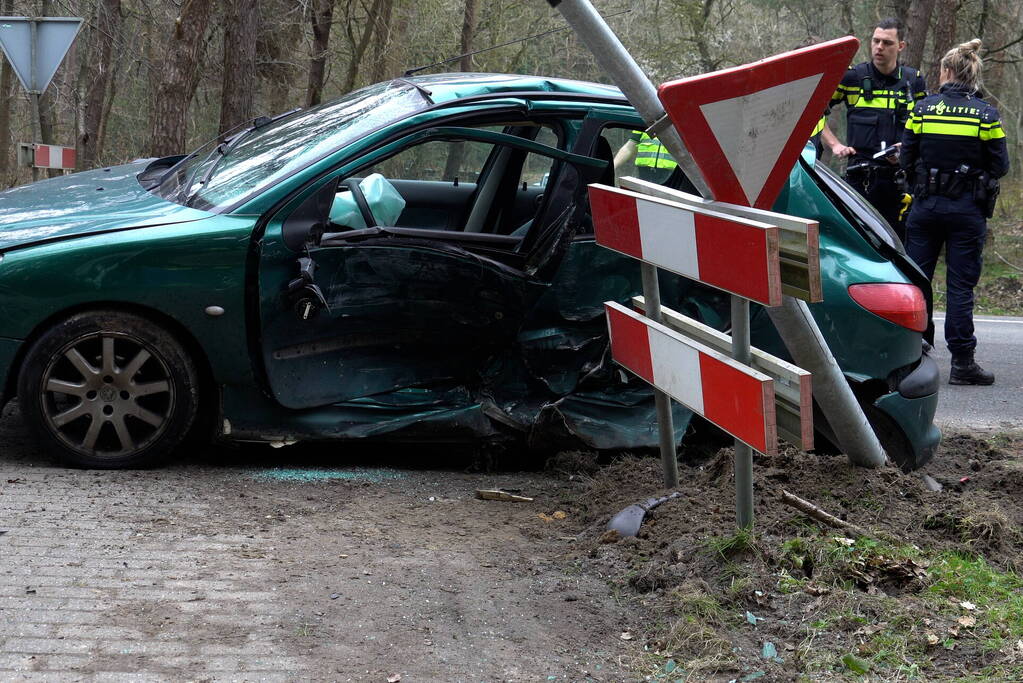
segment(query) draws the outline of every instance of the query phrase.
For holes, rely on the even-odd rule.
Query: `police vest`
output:
[[[891,74],[883,75],[869,62],[864,62],[848,69],[831,100],[831,107],[844,102],[847,108],[847,145],[857,149],[856,157],[869,157],[882,149],[882,143],[890,145],[900,141],[905,123],[909,116],[914,101],[926,95],[924,81],[916,69],[899,65]]]
[[[961,86],[946,84],[939,92],[918,102],[905,126],[906,133],[903,149],[906,163],[916,162],[916,170],[937,169],[941,171],[953,171],[964,166],[971,171],[999,177],[1008,170],[1008,159],[1004,134],[997,109]]]
[[[664,146],[656,139],[646,133],[637,131],[639,135],[637,142],[637,154],[635,162],[636,167],[643,167],[665,169],[674,169],[678,164]]]

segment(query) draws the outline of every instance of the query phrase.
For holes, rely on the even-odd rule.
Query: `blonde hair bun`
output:
[[[975,38],[967,42],[960,44],[957,49],[963,52],[979,52],[982,42],[980,38]]]

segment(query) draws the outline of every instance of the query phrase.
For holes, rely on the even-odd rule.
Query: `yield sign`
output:
[[[858,47],[859,41],[853,37],[845,37],[738,67],[662,84],[658,89],[658,96],[709,186],[716,200],[765,209],[772,206],[815,125],[822,114]]]
[[[23,17],[0,17],[0,45],[25,89],[30,93],[42,93],[46,89],[73,42],[83,22],[82,18],[46,18],[34,19]],[[33,38],[35,42],[35,59],[33,64]]]

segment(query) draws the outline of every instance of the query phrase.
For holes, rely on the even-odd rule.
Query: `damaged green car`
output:
[[[656,446],[657,434],[651,389],[622,371],[610,358],[603,301],[626,302],[641,290],[638,264],[594,244],[585,185],[635,173],[635,168],[612,160],[643,122],[615,88],[588,83],[520,76],[451,74],[396,80],[363,89],[316,108],[253,121],[186,156],[147,160],[60,177],[0,193],[0,405],[15,397],[38,440],[69,465],[132,468],[164,460],[195,429],[221,440],[269,442],[350,439],[612,449]],[[819,220],[825,302],[810,307],[889,454],[906,468],[926,463],[940,438],[932,422],[937,400],[938,370],[920,348],[929,286],[881,219],[829,171],[804,160],[795,169],[775,209]],[[726,296],[679,277],[662,277],[662,302],[723,330],[729,321]],[[753,307],[753,343],[774,354],[787,355],[765,313]],[[662,184],[685,190],[691,186],[678,168],[663,168]],[[676,404],[676,434],[681,441],[692,415]],[[828,443],[828,425],[818,417],[818,443]]]

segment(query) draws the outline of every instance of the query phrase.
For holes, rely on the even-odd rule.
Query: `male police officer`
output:
[[[849,157],[846,178],[887,220],[903,239],[904,233],[899,216],[905,190],[904,175],[899,171],[897,149],[915,100],[926,96],[925,82],[917,70],[898,63],[899,54],[906,46],[901,25],[896,19],[887,18],[877,24],[871,40],[871,61],[858,64],[848,69],[830,103],[830,109],[843,102],[847,109],[847,145],[841,143],[827,125],[822,132],[823,140],[837,157]],[[882,153],[887,149],[893,150],[886,154]]]

